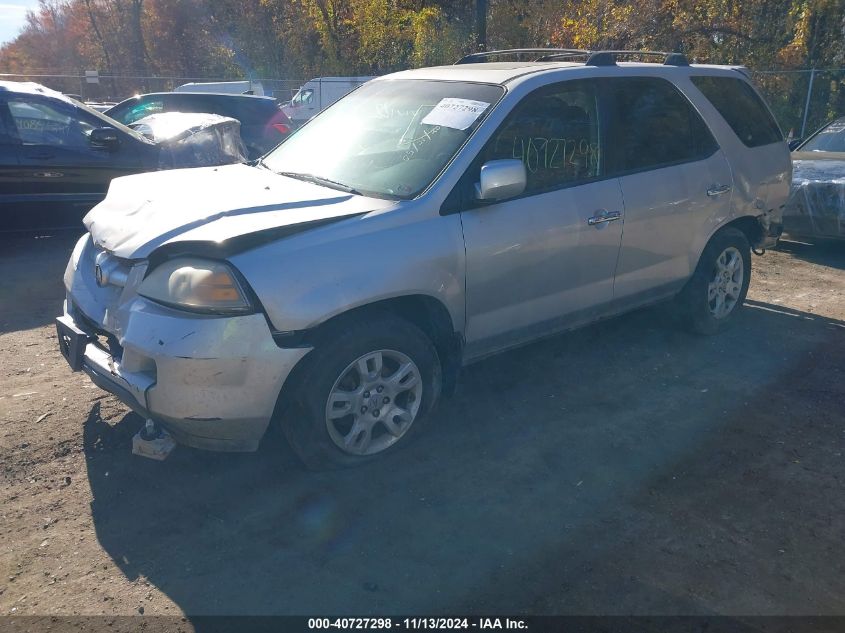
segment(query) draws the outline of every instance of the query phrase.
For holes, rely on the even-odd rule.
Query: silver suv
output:
[[[88,233],[79,240],[65,272],[66,312],[57,321],[60,345],[70,364],[143,416],[165,427],[180,442],[206,449],[255,450],[272,419],[278,421],[298,454],[311,467],[351,465],[408,442],[466,363],[550,335],[673,297],[693,331],[710,334],[729,324],[741,309],[749,283],[752,251],[775,243],[791,179],[790,153],[770,112],[740,67],[689,65],[681,54],[664,55],[655,63],[633,62],[629,53],[530,49],[473,55],[452,66],[405,71],[373,80],[330,107],[260,161],[248,164],[142,174],[113,180],[107,198],[85,217]]]

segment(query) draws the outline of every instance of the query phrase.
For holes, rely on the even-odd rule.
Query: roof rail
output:
[[[458,60],[455,64],[466,64],[483,62],[491,57],[529,55],[533,57],[532,61],[547,61],[562,60],[574,57],[586,57],[586,65],[595,66],[610,66],[615,65],[618,57],[640,56],[645,57],[663,57],[663,65],[676,66],[689,66],[689,61],[683,53],[674,52],[629,50],[598,50],[551,48],[518,48],[479,52],[467,55]]]
[[[479,52],[467,55],[458,60],[455,64],[462,64],[479,63],[484,61],[490,57],[496,57],[508,55],[518,56],[519,55],[532,55],[537,56],[530,61],[548,61],[548,58],[560,56],[589,55],[590,51],[579,49],[545,48],[518,48],[514,49],[507,49]]]
[[[618,57],[625,56],[662,57],[664,65],[677,66],[689,66],[689,62],[683,53],[674,52],[652,51],[628,50],[603,50],[599,51],[593,51],[587,60],[586,65],[599,66],[606,66],[615,65]]]

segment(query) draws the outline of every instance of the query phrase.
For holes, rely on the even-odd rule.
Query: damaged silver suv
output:
[[[526,49],[473,55],[452,66],[405,71],[373,80],[333,105],[257,163],[143,174],[113,180],[106,199],[84,219],[88,232],[76,245],[64,277],[67,293],[64,315],[57,320],[60,345],[71,366],[188,445],[210,449],[255,450],[272,419],[278,421],[298,454],[312,468],[355,464],[403,444],[423,427],[426,417],[464,364],[533,340],[673,297],[693,330],[710,334],[728,325],[741,309],[751,274],[750,252],[775,243],[791,179],[790,155],[777,124],[741,68],[691,65],[679,54],[663,55],[654,64],[629,60],[649,53]]]

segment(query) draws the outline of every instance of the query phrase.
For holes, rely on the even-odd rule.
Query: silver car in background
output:
[[[180,442],[207,449],[254,450],[272,419],[278,421],[303,462],[315,468],[356,464],[404,443],[418,431],[442,394],[452,389],[460,366],[517,345],[673,297],[693,331],[710,334],[728,325],[741,309],[751,274],[750,251],[775,244],[792,175],[789,153],[778,126],[741,68],[689,65],[681,55],[666,55],[664,63],[622,62],[616,52],[535,51],[530,61],[487,62],[489,54],[474,55],[453,66],[405,71],[371,81],[330,107],[257,163],[145,174],[114,180],[106,199],[85,218],[88,233],[79,240],[65,273],[66,311],[56,322],[67,360],[144,417],[164,426]]]

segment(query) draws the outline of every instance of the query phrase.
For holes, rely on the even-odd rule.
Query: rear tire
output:
[[[750,245],[744,233],[732,227],[726,227],[714,234],[703,251],[695,271],[678,297],[687,326],[695,333],[710,335],[720,332],[731,325],[742,308],[749,288],[751,272]]]
[[[293,404],[281,421],[286,436],[296,454],[309,469],[319,470],[357,466],[406,445],[417,435],[440,396],[442,380],[441,364],[434,346],[417,327],[388,313],[369,313],[342,319],[323,332],[314,350],[302,361],[306,363],[294,386]]]

